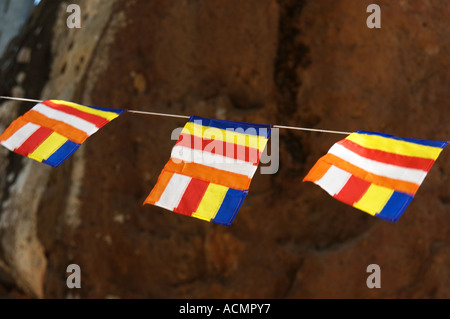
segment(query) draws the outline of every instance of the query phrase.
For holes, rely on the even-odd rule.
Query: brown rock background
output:
[[[443,152],[403,217],[395,225],[372,217],[336,201],[314,184],[300,182],[312,166],[341,135],[280,130],[280,169],[275,175],[255,174],[248,197],[230,228],[142,205],[167,160],[174,142],[170,137],[172,130],[185,124],[183,120],[126,113],[93,136],[63,166],[54,170],[1,149],[0,157],[0,296],[18,298],[415,298],[450,298],[449,210],[450,204],[448,149]],[[42,0],[21,35],[13,41],[0,62],[1,94],[41,99],[54,98],[92,105],[266,123],[349,131],[370,130],[410,137],[442,140],[449,139],[450,58],[450,12],[446,1],[418,1],[288,0],[155,0],[147,1],[79,0],[82,13],[82,29],[66,28],[68,1]],[[30,103],[4,102],[0,108],[0,130],[30,107]],[[66,266],[74,263],[81,266],[83,288],[70,290],[66,285]],[[373,2],[381,6],[382,29],[367,29],[367,6]],[[366,285],[368,264],[381,266],[381,289],[369,289]],[[31,50],[30,60],[17,60],[24,48]]]

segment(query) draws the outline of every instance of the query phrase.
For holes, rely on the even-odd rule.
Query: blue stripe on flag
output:
[[[391,222],[397,222],[400,217],[414,197],[405,193],[394,191],[391,197],[386,204],[380,213],[376,215],[376,216]]]
[[[77,144],[69,140],[66,142],[56,151],[46,160],[42,162],[53,167],[57,167],[69,157],[79,148],[81,144]]]
[[[112,112],[120,115],[126,111],[125,109],[118,109],[102,107],[94,106],[86,106],[88,107],[96,110],[108,112]]]
[[[270,136],[272,125],[261,124],[241,122],[224,120],[210,119],[197,116],[190,116],[189,122],[199,123],[203,126],[207,126],[225,130],[230,129],[234,130],[239,129],[238,132],[243,133],[249,135],[263,136],[269,138]]]
[[[239,209],[247,195],[248,191],[243,191],[232,189],[230,188],[227,192],[221,206],[214,219],[211,220],[211,222],[218,224],[229,226],[231,225]]]

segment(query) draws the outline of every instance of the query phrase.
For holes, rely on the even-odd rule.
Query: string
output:
[[[303,127],[288,126],[280,125],[273,125],[274,128],[293,130],[306,131],[324,133],[337,134],[348,135],[352,133],[350,132],[340,131],[320,129],[307,128]],[[178,118],[185,118],[189,119],[191,116],[173,114],[165,113],[152,112],[132,110],[126,110],[127,112],[137,114],[143,114],[147,115],[167,117]],[[33,99],[14,97],[0,96],[0,99],[20,101],[29,102],[40,103],[43,101]]]
[[[151,115],[167,117],[184,118],[190,118],[190,116],[180,115],[164,113],[150,112],[141,111],[131,110],[127,110],[128,112],[133,113],[140,114]]]

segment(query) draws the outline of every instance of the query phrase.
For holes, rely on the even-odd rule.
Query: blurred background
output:
[[[333,199],[316,185],[301,182],[310,168],[342,135],[280,130],[280,168],[274,175],[255,174],[248,196],[231,227],[212,224],[142,204],[153,187],[174,143],[170,136],[172,130],[185,124],[183,120],[126,113],[89,138],[71,158],[56,170],[0,148],[0,297],[7,298],[450,298],[450,154],[445,149],[397,225],[378,219]],[[447,1],[327,0],[41,0],[0,0],[0,95],[38,99],[63,99],[81,104],[209,117],[232,120],[346,131],[368,130],[415,138],[450,140],[450,71],[450,8]],[[34,105],[26,102],[0,101],[0,131]],[[69,289],[66,284],[69,264],[79,264],[81,271],[81,289]],[[367,7],[374,2],[381,7],[381,28],[367,28]],[[369,264],[379,264],[381,271],[381,288],[368,289],[366,282]],[[67,28],[68,4],[80,5],[81,28]]]

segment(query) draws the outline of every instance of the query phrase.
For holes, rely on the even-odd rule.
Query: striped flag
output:
[[[5,131],[0,137],[0,143],[9,150],[24,156],[49,165],[53,167],[57,167],[66,159],[74,153],[85,140],[103,126],[123,113],[126,110],[87,106],[64,101],[56,100],[46,100],[36,105],[22,116],[15,120]]]
[[[320,158],[304,179],[318,185],[335,198],[358,209],[370,214],[392,222],[397,222],[413,198],[434,163],[447,144],[447,142],[402,138],[386,134],[358,131],[333,145],[326,155]]]
[[[178,140],[172,150],[170,159],[163,169],[155,186],[144,203],[158,206],[177,213],[198,218],[206,221],[229,226],[233,221],[248,192],[252,177],[255,173],[271,132],[271,125],[265,125],[203,118],[192,116],[182,130]]]

